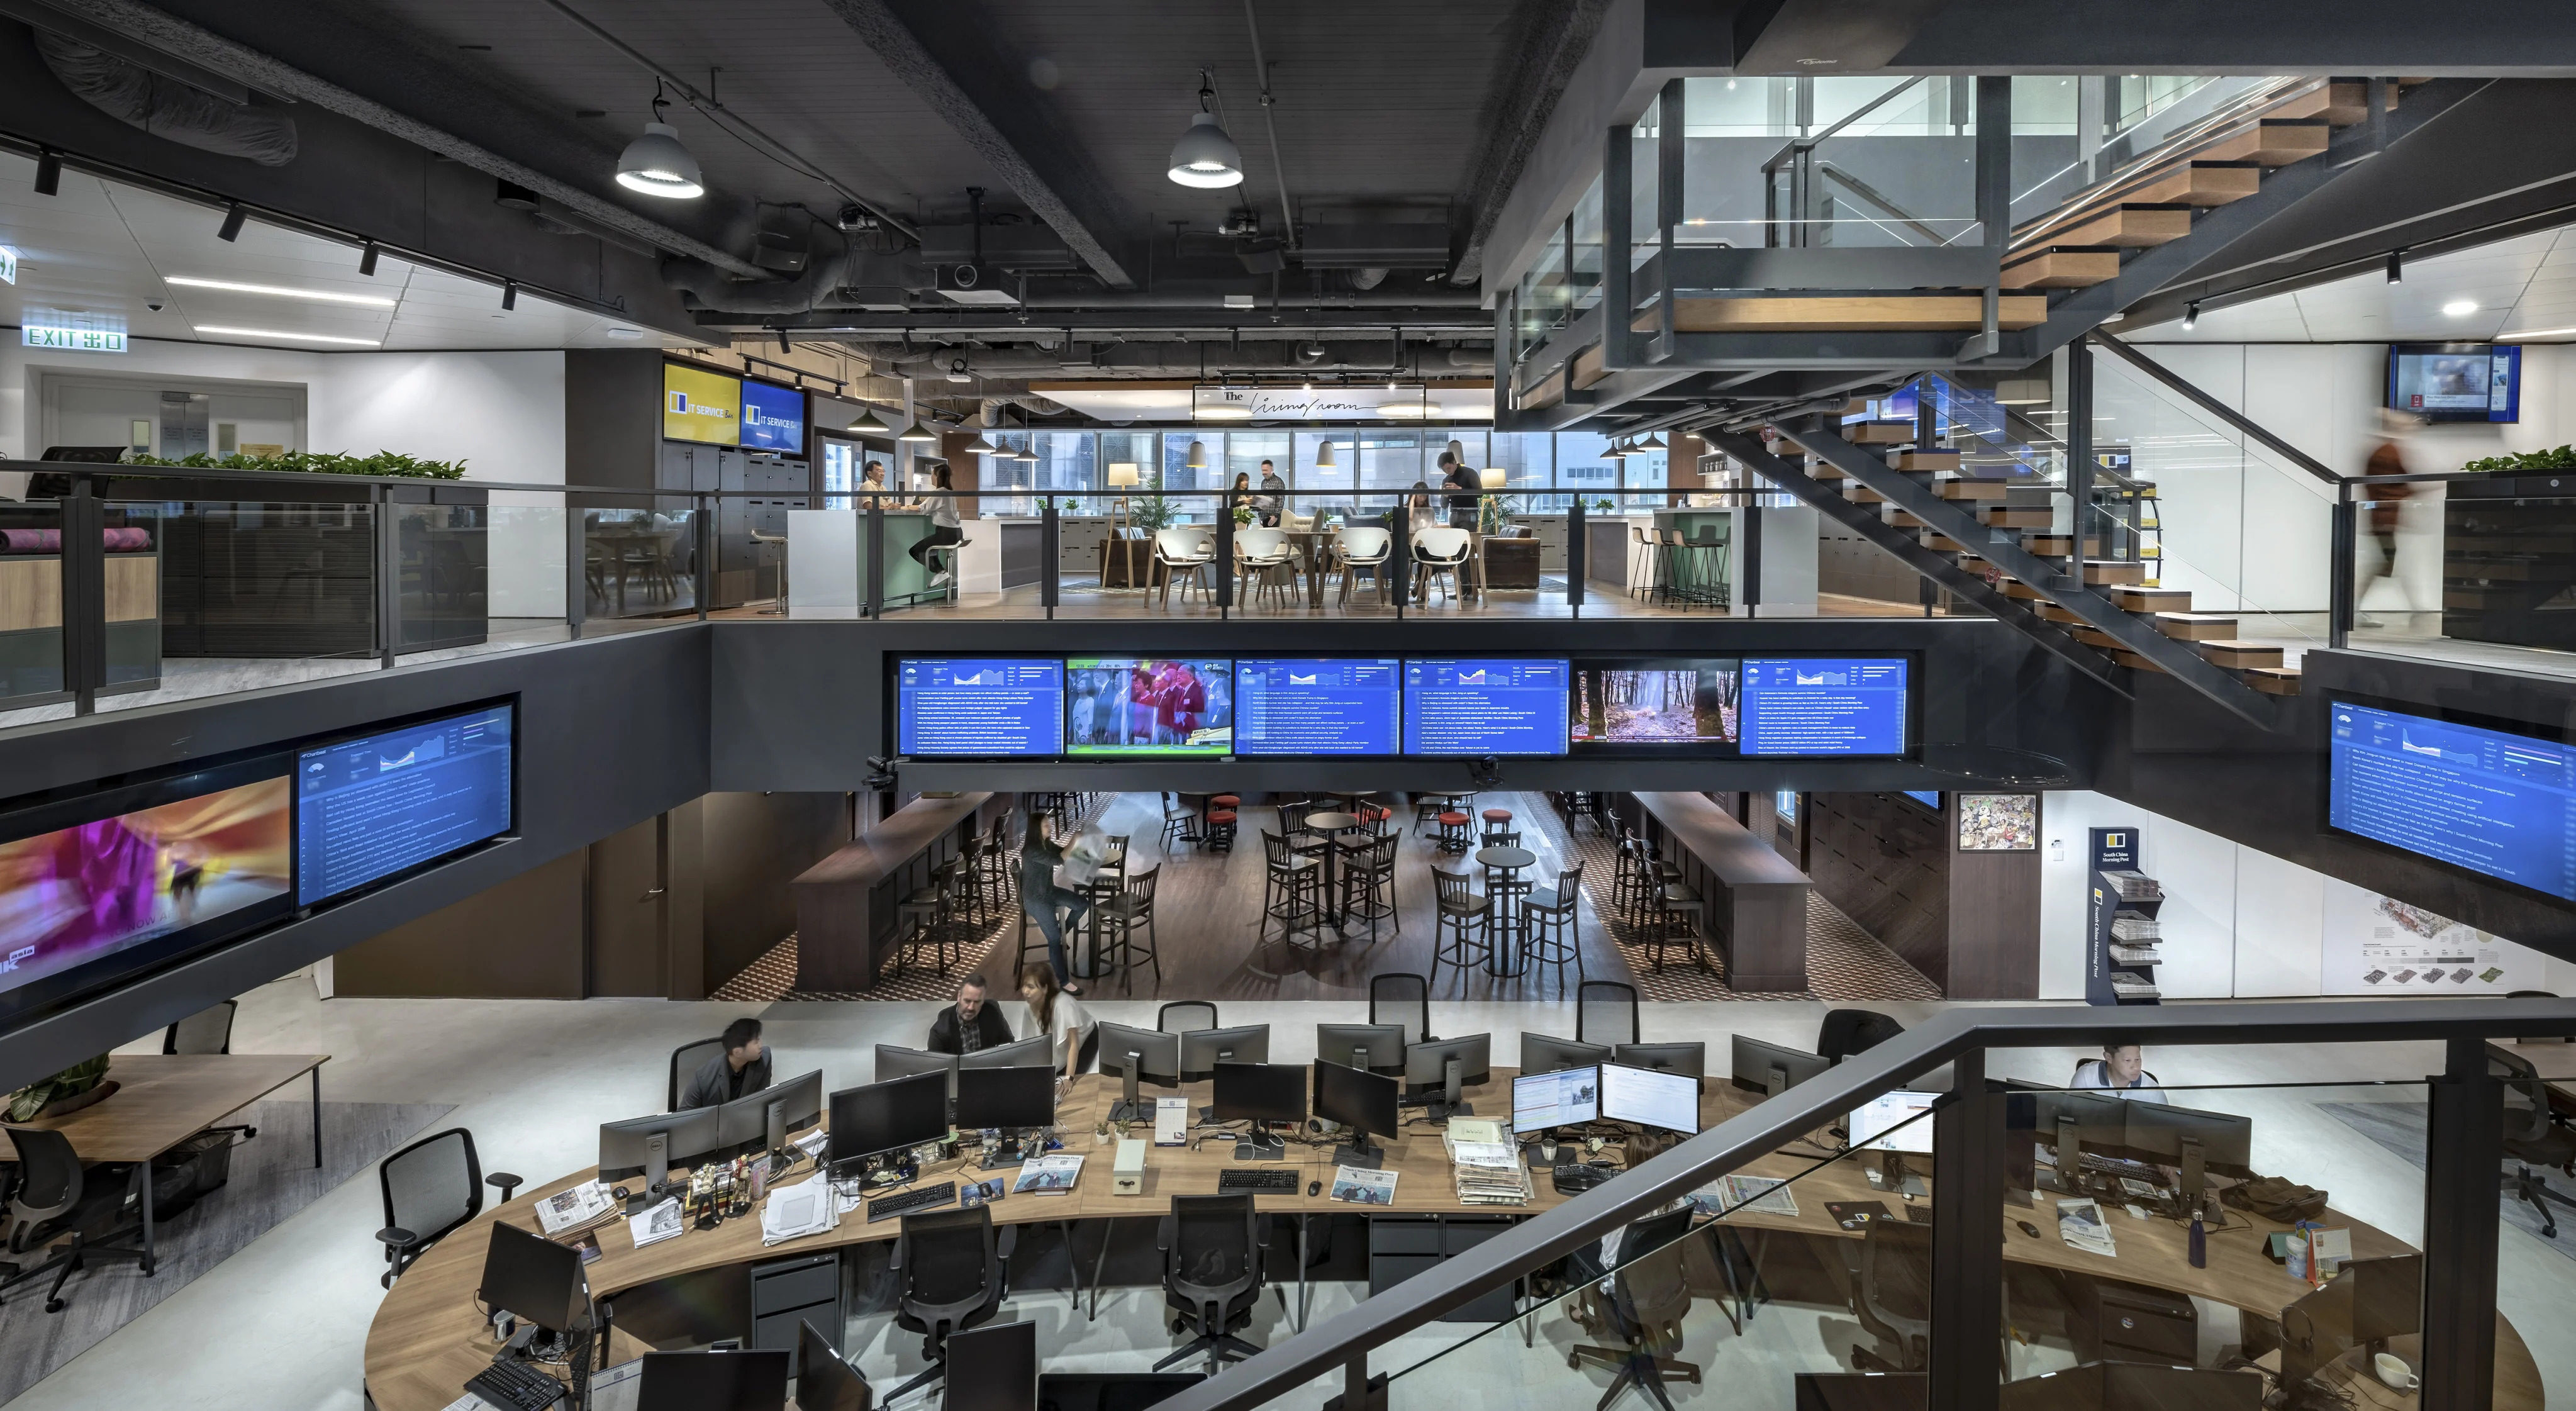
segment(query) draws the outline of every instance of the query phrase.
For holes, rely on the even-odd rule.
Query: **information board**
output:
[[[1394,755],[1398,750],[1402,696],[1400,663],[1394,659],[1236,659],[1236,752],[1245,755]]]
[[[1746,659],[1742,669],[1741,748],[1747,756],[1900,756],[1907,750],[1907,661],[1902,658],[1809,658],[1805,659]]]
[[[1568,750],[1570,668],[1567,659],[1409,659],[1405,662],[1404,753],[1453,756],[1564,755]]]
[[[500,705],[299,752],[296,776],[296,875],[299,906],[326,900],[505,833],[512,827],[513,706]]]
[[[1047,757],[1059,753],[1063,739],[1063,662],[1052,659],[934,659],[901,659],[897,687],[898,753],[914,757]]]
[[[2330,707],[2328,823],[2332,828],[2561,898],[2576,899],[2576,746],[2525,735],[2339,701]]]

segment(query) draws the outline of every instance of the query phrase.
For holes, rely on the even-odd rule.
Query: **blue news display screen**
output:
[[[1405,661],[1404,754],[1469,756],[1562,755],[1568,752],[1570,667],[1567,659],[1534,660],[1487,658]]]
[[[513,707],[502,705],[299,752],[295,809],[298,904],[309,906],[506,832],[512,826]]]
[[[1402,694],[1399,662],[1393,659],[1236,659],[1235,749],[1243,755],[1394,755],[1398,750]]]
[[[771,450],[789,454],[801,454],[804,450],[805,398],[803,392],[747,379],[743,380],[739,443],[741,447]]]
[[[1814,658],[1787,660],[1748,659],[1743,663],[1740,736],[1744,756],[1902,755],[1907,749],[1907,662],[1901,658],[1834,659]]]
[[[996,757],[1057,755],[1063,744],[1063,663],[1056,659],[903,659],[898,666],[897,711],[898,753],[906,755]]]
[[[2329,825],[2340,830],[2562,898],[2576,898],[2576,746],[2350,703],[2334,702],[2329,747]]]
[[[1941,795],[1939,791],[1902,791],[1904,797],[1908,798],[1935,812],[1941,811],[1942,807]]]

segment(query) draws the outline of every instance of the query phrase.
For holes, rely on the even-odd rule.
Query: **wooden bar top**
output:
[[[884,959],[899,940],[896,928],[903,897],[932,883],[934,869],[955,855],[965,830],[981,831],[989,815],[1008,809],[1009,798],[989,792],[967,792],[943,797],[924,796],[909,803],[796,877],[789,888],[798,918],[797,990],[810,993],[848,993],[872,989]]]
[[[1674,843],[1729,885],[1809,885],[1808,877],[1767,842],[1757,837],[1701,792],[1636,793],[1639,804],[1663,826]]]
[[[60,1117],[40,1117],[22,1125],[61,1131],[71,1140],[76,1155],[85,1162],[134,1162],[154,1157],[327,1061],[330,1055],[199,1055],[112,1055],[106,1078],[119,1084],[118,1091],[93,1105]]]
[[[899,872],[907,862],[954,829],[963,820],[976,814],[992,796],[989,792],[966,792],[947,797],[919,797],[801,873],[791,885],[871,885]]]
[[[492,1356],[496,1345],[473,1303],[493,1223],[502,1220],[535,1231],[534,1202],[595,1175],[583,1170],[535,1189],[453,1232],[419,1259],[387,1295],[369,1331],[364,1360],[366,1389],[378,1411],[440,1411]],[[2035,1207],[2006,1206],[1998,1215],[2008,1259],[2166,1287],[2273,1317],[2310,1288],[2262,1255],[2264,1237],[2281,1226],[2231,1209],[2228,1228],[2208,1238],[2208,1267],[2189,1266],[2186,1229],[2166,1219],[2135,1220],[2111,1209],[2116,1258],[2078,1252],[2056,1235],[2054,1199],[2042,1192]],[[999,1224],[1161,1216],[1175,1195],[1216,1194],[1219,1172],[1233,1168],[1231,1135],[1214,1134],[1200,1147],[1152,1147],[1142,1196],[1113,1196],[1109,1172],[1117,1142],[1096,1136],[1097,1121],[1121,1091],[1118,1081],[1085,1074],[1059,1100],[1058,1116],[1065,1151],[1086,1157],[1075,1190],[1063,1195],[1010,1194],[990,1207]],[[1535,1214],[1563,1202],[1544,1171],[1532,1172],[1535,1198],[1525,1206],[1468,1205],[1458,1200],[1440,1128],[1416,1119],[1401,1136],[1380,1137],[1388,1168],[1400,1173],[1392,1206],[1363,1206],[1331,1201],[1332,1147],[1291,1140],[1285,1165],[1300,1178],[1295,1192],[1256,1195],[1258,1209],[1272,1214]],[[594,1298],[683,1274],[895,1238],[900,1220],[867,1223],[863,1209],[853,1209],[830,1231],[764,1248],[757,1213],[636,1250],[622,1218],[598,1230],[602,1256],[587,1269]],[[1798,1215],[1778,1216],[1735,1210],[1722,1218],[1730,1226],[1823,1238],[1853,1238],[1826,1210],[1826,1201],[1881,1201],[1893,1214],[1906,1203],[1869,1183],[1862,1161],[1796,1155],[1803,1143],[1750,1162],[1741,1172],[1789,1180]],[[2496,1407],[2541,1411],[2539,1370],[2517,1332],[2498,1315]],[[1495,1067],[1488,1082],[1466,1090],[1477,1115],[1509,1121],[1511,1069]],[[1704,1128],[1762,1100],[1713,1077],[1700,1103]],[[2357,1257],[2406,1251],[2393,1236],[2329,1211],[2324,1223],[2350,1227]],[[920,1182],[970,1182],[986,1175],[963,1156],[922,1168]],[[1186,1095],[1195,1107],[1211,1099],[1212,1083],[1147,1089],[1147,1096]],[[802,1160],[776,1184],[794,1184],[815,1174]],[[2042,1230],[2036,1239],[2017,1229],[2026,1218]]]

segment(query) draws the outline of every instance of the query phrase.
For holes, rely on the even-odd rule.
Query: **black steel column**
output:
[[[2094,382],[2091,347],[2084,338],[2076,338],[2066,348],[2066,483],[2072,506],[2070,522],[2072,530],[2068,560],[2070,574],[2081,583],[2088,530],[2093,521],[2094,476],[2097,463],[2093,447]]]
[[[2487,1411],[2493,1396],[2500,1198],[2502,1092],[2490,1071],[2483,1039],[2450,1039],[2445,1074],[2429,1079],[2428,1158],[2425,1187],[2425,1258],[2423,1262],[2422,1411]]]
[[[1390,584],[1399,620],[1403,617],[1409,590],[1410,576],[1411,546],[1408,501],[1400,498],[1389,514],[1390,540],[1387,569],[1391,570]]]
[[[1740,561],[1742,565],[1743,600],[1747,617],[1757,616],[1761,598],[1762,553],[1761,530],[1761,507],[1748,501],[1741,514],[1742,525]]]
[[[1572,498],[1566,517],[1567,533],[1564,562],[1567,585],[1567,599],[1571,616],[1579,619],[1586,592],[1585,576],[1587,561],[1588,532],[1583,499],[1579,494]]]
[[[1607,129],[1602,182],[1603,202],[1602,339],[1603,367],[1610,372],[1635,366],[1629,323],[1634,301],[1629,260],[1622,255],[1614,258],[1611,252],[1626,252],[1633,244],[1633,126],[1621,124]],[[1567,283],[1570,292],[1574,273],[1569,263]]]
[[[565,583],[566,598],[565,619],[570,639],[577,640],[581,637],[587,614],[587,529],[584,509],[576,505],[572,494],[566,493],[563,500],[565,523],[566,572]]]
[[[703,494],[693,498],[693,556],[695,567],[693,587],[697,619],[704,621],[708,616],[713,572],[712,563],[716,542],[714,522],[721,502],[712,496]],[[786,606],[782,600],[782,614]]]
[[[1221,618],[1229,616],[1232,603],[1235,577],[1234,539],[1235,528],[1233,496],[1230,491],[1220,496],[1216,542],[1216,561],[1212,566],[1217,578],[1216,599]]]
[[[1061,528],[1058,509],[1053,496],[1042,499],[1041,534],[1041,601],[1048,619],[1052,620],[1060,600],[1060,538]]]
[[[881,498],[871,497],[864,524],[863,581],[861,612],[865,618],[881,618],[884,605],[884,575],[886,571],[884,521]]]
[[[104,510],[95,481],[88,475],[75,475],[69,492],[58,501],[61,539],[62,646],[65,687],[75,694],[75,714],[92,714],[96,691],[106,683],[106,638],[104,578]]]
[[[1669,79],[1660,91],[1657,112],[1657,232],[1659,287],[1656,342],[1652,353],[1657,362],[1671,358],[1675,350],[1675,231],[1684,218],[1683,200],[1685,173],[1684,109],[1684,79]],[[1605,265],[1628,260],[1627,250],[1605,250]],[[1605,187],[1605,202],[1610,194]]]
[[[1999,1236],[2004,1195],[2004,1101],[1985,1079],[1985,1054],[1981,1049],[1953,1061],[1951,1095],[1933,1114],[1934,1170],[1932,1191],[1929,1404],[1947,1411],[1993,1411],[1999,1399],[2003,1293],[2003,1247]]]
[[[2352,500],[2350,483],[2339,484],[2336,503],[2330,509],[2330,601],[2329,646],[2336,649],[2346,648],[2356,618],[2358,505]]]
[[[390,486],[376,484],[369,486],[371,511],[373,518],[371,541],[374,574],[375,642],[380,669],[395,666],[401,631],[400,602],[400,556],[397,512]]]

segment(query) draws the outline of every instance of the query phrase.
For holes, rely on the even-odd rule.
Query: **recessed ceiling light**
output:
[[[210,325],[195,325],[197,333],[260,339],[277,339],[365,347],[381,347],[381,340],[343,337],[286,331]]]
[[[645,335],[641,329],[619,326],[605,329],[605,336],[612,339],[625,340],[641,339]]]
[[[2463,317],[2479,310],[2479,304],[2472,300],[2461,299],[2446,302],[2440,310],[2447,317]]]
[[[167,276],[163,282],[176,286],[315,301],[390,308],[396,305],[395,299],[375,295],[345,293],[248,283],[189,276]]]

